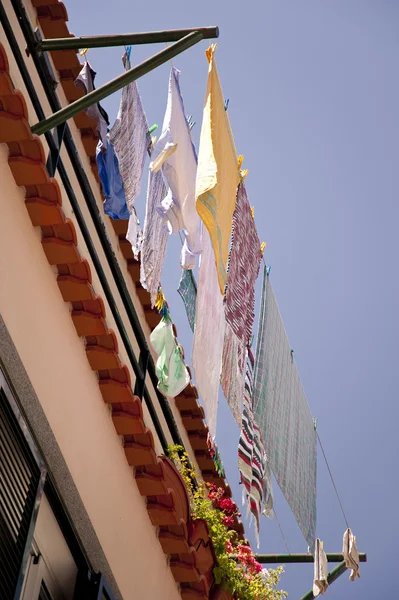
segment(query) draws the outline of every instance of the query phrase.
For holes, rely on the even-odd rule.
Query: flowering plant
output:
[[[199,484],[194,471],[190,464],[188,456],[182,447],[176,445],[168,447],[168,454],[179,470],[186,484],[189,493],[191,506],[191,516],[195,519],[204,519],[207,523],[210,537],[212,541],[217,561],[213,571],[215,582],[232,594],[236,600],[281,600],[287,596],[285,592],[275,589],[284,569],[280,567],[273,570],[265,570],[256,560],[249,545],[241,540],[232,528],[235,517],[240,515],[236,503],[226,496],[225,490],[212,484]]]

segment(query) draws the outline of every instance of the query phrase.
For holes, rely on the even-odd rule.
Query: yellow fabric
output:
[[[231,130],[227,112],[224,107],[224,100],[214,57],[215,44],[205,52],[209,62],[208,79],[200,141],[196,186],[196,208],[209,233],[214,253],[219,286],[222,294],[224,293],[226,278],[226,269],[228,257],[229,241],[232,228],[232,219],[235,206],[237,189],[240,179],[240,168],[242,160],[238,161],[233,137]]]

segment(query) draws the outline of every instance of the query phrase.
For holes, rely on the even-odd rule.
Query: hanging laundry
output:
[[[85,110],[88,117],[92,119],[96,122],[96,129],[102,142],[106,147],[107,141],[107,127],[109,124],[109,119],[107,113],[99,103],[95,103]],[[94,83],[96,73],[86,60],[75,82],[75,86],[84,90],[85,94],[92,92],[95,88]]]
[[[238,449],[238,466],[243,487],[243,504],[247,504],[249,510],[253,516],[255,524],[255,535],[257,546],[259,547],[260,514],[273,518],[273,495],[271,477],[266,455],[259,430],[254,422],[252,405],[253,383],[253,368],[254,358],[249,348],[246,369],[242,419],[242,427]]]
[[[359,555],[356,543],[356,536],[354,536],[350,528],[345,531],[343,538],[343,550],[342,550],[346,567],[351,569],[350,580],[353,581],[357,578],[360,578],[360,566]]]
[[[232,238],[228,262],[228,269],[224,303],[226,322],[226,329],[223,352],[221,381],[221,385],[226,399],[237,423],[241,428],[241,401],[243,397],[244,389],[245,364],[246,350],[251,338],[255,312],[255,285],[259,272],[261,259],[260,244],[245,187],[242,181],[238,188],[236,204],[233,215]]]
[[[131,244],[136,258],[141,245],[143,235],[134,208],[134,203],[140,192],[140,185],[145,163],[146,154],[151,144],[151,139],[148,134],[148,124],[136,82],[133,82],[123,88],[118,114],[116,120],[109,133],[110,142],[114,145],[119,159],[119,167],[125,191],[130,217],[126,238]],[[126,52],[122,60],[126,69],[130,68],[130,62]]]
[[[238,426],[241,427],[242,411],[242,401],[244,393],[244,375],[246,348],[236,336],[229,323],[226,322],[222,356],[222,365],[220,381],[223,392],[233,416]]]
[[[205,406],[205,414],[210,434],[214,439],[216,431],[219,383],[221,368],[225,321],[223,305],[223,298],[220,293],[211,241],[207,230],[203,226],[202,231],[202,240],[203,248],[199,263],[198,286],[193,344],[192,358],[196,384]]]
[[[143,240],[141,251],[140,280],[143,287],[150,293],[151,299],[151,305],[154,306],[159,285],[161,278],[161,274],[166,250],[168,235],[168,231],[166,223],[160,216],[156,208],[164,197],[166,193],[166,189],[163,178],[162,171],[154,172],[150,171],[148,185],[147,193]]]
[[[181,297],[185,306],[187,317],[192,331],[194,331],[195,317],[196,304],[197,294],[197,286],[192,270],[184,270],[183,268],[180,280],[178,289],[177,290]]]
[[[260,250],[260,242],[244,184],[242,181],[238,188],[236,204],[233,216],[232,227],[232,237],[228,263],[228,270],[224,301],[226,320],[231,326],[233,331],[246,347],[250,343],[255,315],[255,285],[259,272],[262,256]]]
[[[215,466],[217,472],[220,477],[225,478],[225,471],[223,463],[216,443],[208,433],[207,440],[207,445],[209,453],[212,459]]]
[[[173,326],[169,317],[164,317],[150,335],[150,341],[154,349],[158,356],[156,363],[156,374],[158,378],[158,388],[165,396],[174,397],[180,394],[190,381],[190,377],[184,362],[181,347],[176,341],[173,331]]]
[[[224,107],[224,100],[217,71],[214,54],[217,45],[213,45],[205,52],[209,63],[208,79],[200,141],[196,187],[196,203],[197,211],[204,223],[210,235],[213,248],[220,293],[223,294],[226,282],[226,271],[228,255],[229,242],[232,226],[232,219],[236,201],[237,188],[240,178],[239,166],[234,142],[227,112]]]
[[[105,199],[103,205],[105,214],[109,215],[114,219],[118,219],[125,220],[129,219],[129,212],[126,202],[126,198],[122,180],[119,169],[118,158],[111,143],[107,139],[105,145],[100,139],[96,149],[96,161],[99,175]]]
[[[321,592],[322,596],[327,590],[328,586],[327,576],[328,578],[328,566],[327,557],[324,551],[324,547],[323,543],[317,538],[315,543],[314,566],[314,571],[313,594],[316,598]]]
[[[305,394],[300,380],[296,365],[292,360],[291,350],[266,268],[264,274],[255,364],[253,405],[254,419],[261,433],[270,466],[311,550],[314,546],[316,522],[316,432]]]
[[[181,256],[181,266],[185,269],[192,269],[195,265],[196,257],[201,253],[200,222],[195,203],[195,187],[197,168],[197,156],[191,137],[190,129],[185,114],[183,100],[180,89],[179,81],[180,73],[176,68],[172,67],[169,80],[168,98],[161,136],[155,144],[151,157],[150,169],[156,172],[162,168],[164,176],[170,188],[168,194],[162,201],[157,209],[162,217],[167,221],[170,234],[180,230],[184,232],[185,240]]]

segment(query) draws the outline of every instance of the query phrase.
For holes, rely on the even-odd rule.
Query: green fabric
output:
[[[255,364],[253,401],[254,419],[260,430],[269,463],[310,548],[314,549],[316,522],[316,432],[311,414],[295,363],[269,278],[265,267]]]
[[[197,287],[194,276],[191,270],[182,270],[181,278],[179,284],[178,290],[177,290],[181,297],[185,306],[187,317],[192,331],[194,331],[195,315],[196,309]]]
[[[151,332],[150,340],[153,347],[158,356],[156,363],[156,374],[158,378],[158,388],[165,396],[174,397],[178,395],[188,385],[190,378],[183,359],[181,349],[177,343],[173,331],[173,326],[169,318],[163,318],[156,328]]]

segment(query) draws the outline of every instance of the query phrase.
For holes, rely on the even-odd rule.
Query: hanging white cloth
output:
[[[195,188],[197,168],[197,158],[186,116],[179,83],[180,72],[173,66],[170,74],[167,106],[164,118],[162,133],[154,147],[151,157],[150,169],[156,172],[162,168],[163,173],[170,189],[167,195],[157,208],[160,215],[168,224],[169,234],[182,230],[185,236],[185,241],[181,256],[181,266],[186,269],[194,269],[196,256],[201,253],[200,219],[196,210],[195,197]]]
[[[357,578],[360,578],[360,566],[359,555],[356,543],[356,536],[354,536],[350,528],[345,531],[343,538],[343,550],[344,560],[347,568],[351,569],[350,580],[353,581]]]
[[[203,226],[202,231],[202,243],[203,249],[200,258],[198,277],[198,285],[192,358],[196,384],[200,395],[204,403],[206,419],[211,437],[215,438],[218,402],[219,381],[221,372],[223,343],[225,328],[225,321],[223,301],[223,297],[220,293],[214,258],[213,249],[208,231]]]
[[[314,566],[314,571],[313,594],[316,598],[320,593],[324,594],[328,587],[328,583],[327,579],[328,575],[328,563],[326,555],[324,551],[324,547],[323,543],[317,538],[315,543]]]

